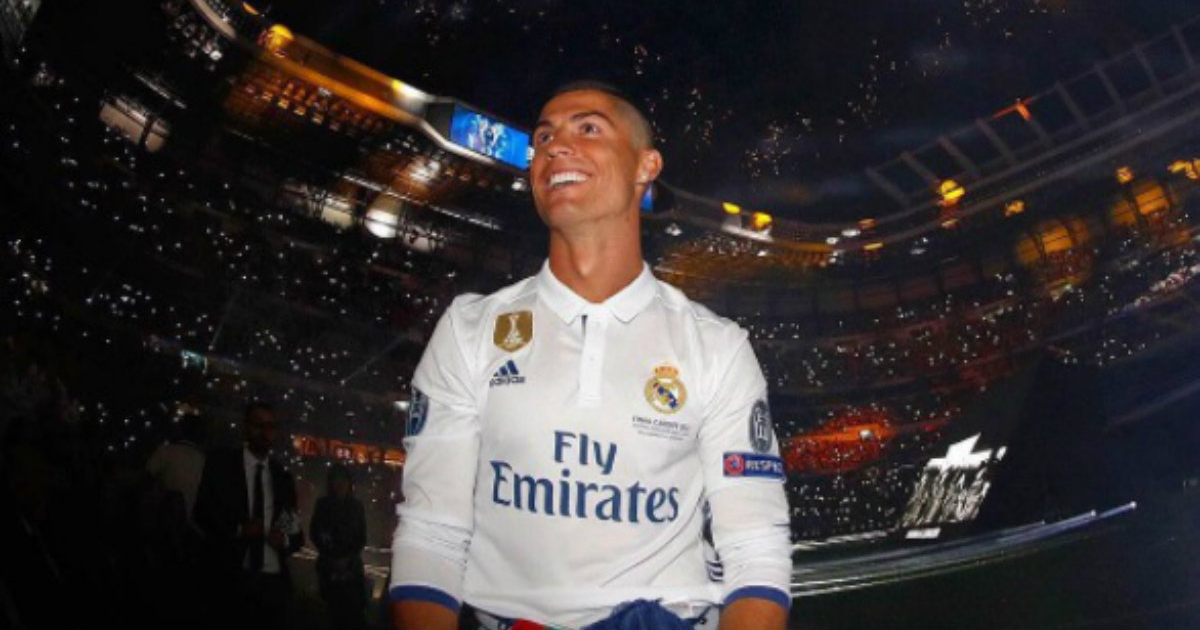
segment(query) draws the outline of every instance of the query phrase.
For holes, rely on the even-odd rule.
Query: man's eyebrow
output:
[[[598,110],[589,110],[587,111],[579,112],[572,115],[567,120],[574,121],[590,117],[599,117],[615,127],[615,123],[611,117],[604,113]],[[540,119],[535,126],[535,130],[545,126],[553,126],[547,119]]]

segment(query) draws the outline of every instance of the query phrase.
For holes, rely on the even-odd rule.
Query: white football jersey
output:
[[[782,484],[784,472],[766,401],[766,383],[743,329],[688,300],[680,291],[655,279],[647,266],[633,283],[600,305],[588,303],[555,278],[547,264],[539,274],[488,296],[459,296],[442,318],[417,369],[407,435],[404,496],[394,547],[392,596],[468,603],[490,614],[576,628],[606,616],[619,602],[655,598],[685,618],[726,600],[733,593],[786,599],[790,575],[787,506]],[[705,503],[711,507],[716,554],[705,552]]]

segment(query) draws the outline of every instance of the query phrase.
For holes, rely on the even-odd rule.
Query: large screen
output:
[[[456,104],[453,111],[450,128],[450,139],[457,144],[520,169],[526,169],[529,164],[530,137],[528,133],[485,115]]]

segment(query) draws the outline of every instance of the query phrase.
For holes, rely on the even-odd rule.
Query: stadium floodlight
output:
[[[284,48],[293,42],[295,37],[291,30],[281,24],[276,24],[264,31],[260,37],[259,42],[264,48],[279,56],[283,56],[284,52]]]
[[[939,204],[944,207],[950,207],[956,205],[965,194],[965,188],[953,179],[946,179],[939,185],[938,192],[941,197]]]
[[[1115,175],[1119,184],[1127,184],[1133,181],[1134,177],[1133,170],[1128,166],[1121,166],[1116,169]]]
[[[1200,159],[1192,159],[1190,160],[1177,160],[1171,163],[1168,167],[1168,171],[1175,174],[1181,173],[1190,180],[1200,180]]]
[[[391,239],[396,237],[399,218],[395,213],[380,209],[371,209],[366,214],[364,218],[364,223],[367,230],[376,237],[383,239]]]

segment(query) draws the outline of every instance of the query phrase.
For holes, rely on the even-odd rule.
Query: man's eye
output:
[[[589,122],[581,123],[580,129],[582,133],[587,134],[593,134],[599,132],[600,129],[599,126],[594,123]]]
[[[551,136],[548,132],[543,132],[535,135],[534,140],[535,145],[539,146],[545,144],[550,140]]]

